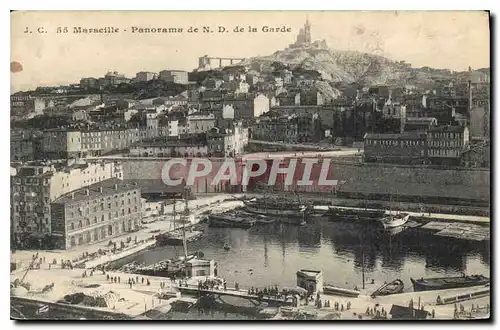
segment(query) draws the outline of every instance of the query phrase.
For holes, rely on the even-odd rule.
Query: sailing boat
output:
[[[173,218],[174,230],[157,236],[157,244],[160,245],[175,245],[173,246],[183,245],[185,250],[187,249],[185,245],[188,242],[192,242],[202,238],[204,232],[197,230],[192,230],[190,227],[187,232],[186,224],[191,222],[190,219],[190,213],[188,205],[188,200],[186,196],[185,201],[185,207],[180,219],[181,224],[180,228],[176,228],[176,202],[174,199],[173,214]],[[187,257],[187,252],[185,254]]]
[[[390,229],[402,226],[408,222],[410,215],[407,213],[400,213],[398,210],[397,214],[393,214],[392,209],[392,194],[391,196],[390,205],[390,209],[389,214],[383,217],[380,221],[384,229]]]

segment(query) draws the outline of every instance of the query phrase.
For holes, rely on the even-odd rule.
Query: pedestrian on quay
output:
[[[106,276],[107,281],[109,281],[110,278],[108,273]]]
[[[49,262],[49,270],[51,270],[51,264]]]
[[[149,286],[150,284],[150,282],[148,278],[147,280],[147,284],[145,285]]]
[[[436,310],[432,309],[432,313],[431,313],[433,320],[435,317],[435,311]]]
[[[144,284],[144,277],[141,278],[141,283]]]
[[[122,278],[118,277],[118,283],[120,283],[121,279]]]

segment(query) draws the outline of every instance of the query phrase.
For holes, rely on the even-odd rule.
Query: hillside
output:
[[[267,56],[250,58],[242,64],[246,66],[264,73],[273,71],[271,64],[274,62],[279,62],[293,69],[301,68],[316,71],[321,74],[322,78],[326,81],[334,83],[358,83],[362,85],[393,84],[410,84],[414,85],[427,84],[435,78],[443,78],[448,75],[442,73],[428,72],[424,70],[410,68],[407,64],[393,61],[381,56],[353,51],[345,51],[333,50],[321,43],[314,43],[311,47],[305,48],[288,48],[284,50],[278,51],[271,55]]]

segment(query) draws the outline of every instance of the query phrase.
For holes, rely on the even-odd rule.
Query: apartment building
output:
[[[52,219],[51,230],[54,241],[58,248],[65,249],[106,240],[125,233],[133,231],[139,228],[141,217],[141,192],[138,184],[127,184],[118,179],[112,178],[74,191],[60,197],[52,203],[51,214]]]

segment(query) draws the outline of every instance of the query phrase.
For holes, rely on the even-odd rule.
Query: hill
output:
[[[446,70],[436,70],[414,69],[404,62],[393,61],[381,56],[354,51],[342,51],[329,49],[324,42],[315,42],[310,47],[294,48],[288,48],[267,56],[250,58],[243,63],[246,67],[265,73],[271,73],[274,68],[273,63],[278,62],[293,70],[301,69],[319,72],[323,80],[333,83],[351,84],[356,83],[362,85],[394,84],[401,85],[409,84],[413,85],[430,84],[434,79],[451,77],[451,72]]]

